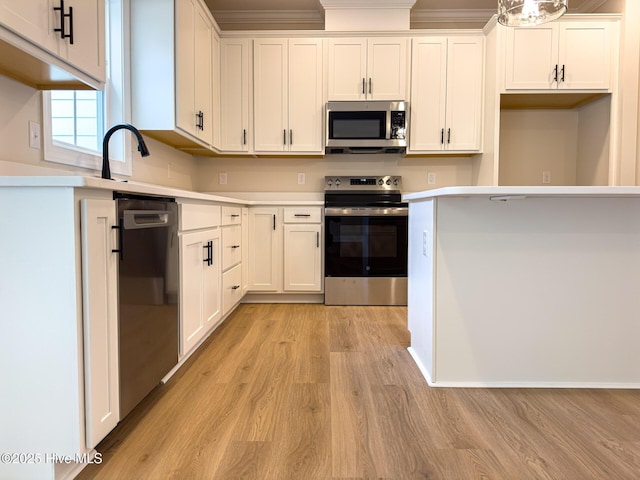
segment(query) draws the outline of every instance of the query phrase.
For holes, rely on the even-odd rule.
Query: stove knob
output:
[[[327,182],[327,186],[330,187],[332,186],[333,182],[331,179],[328,179]]]
[[[384,185],[384,181],[383,179],[379,179],[378,182],[378,183],[380,186]]]
[[[398,186],[399,182],[398,178],[394,178],[393,182],[394,186]]]
[[[386,185],[391,185],[391,180],[389,179],[386,180]]]
[[[340,186],[341,182],[339,178],[335,180],[335,184],[338,188]]]

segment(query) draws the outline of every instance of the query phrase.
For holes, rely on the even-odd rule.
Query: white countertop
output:
[[[640,187],[624,186],[605,187],[601,186],[594,187],[580,186],[499,186],[495,187],[487,186],[465,186],[461,187],[447,187],[402,195],[403,201],[416,201],[440,197],[468,197],[487,196],[496,201],[533,197],[631,197],[640,196]]]
[[[131,181],[111,180],[106,180],[97,177],[75,176],[0,176],[0,188],[7,187],[58,187],[99,189],[131,193],[154,195],[184,199],[208,201],[247,205],[324,205],[322,195],[306,192],[296,193],[264,192],[258,193],[238,192],[237,196],[233,193],[228,196],[224,196],[213,193],[202,193],[181,189]]]

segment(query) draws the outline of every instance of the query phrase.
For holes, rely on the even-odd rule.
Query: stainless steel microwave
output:
[[[407,126],[407,102],[403,101],[336,101],[326,103],[326,143],[325,152],[329,154],[334,153],[402,153],[406,152]]]

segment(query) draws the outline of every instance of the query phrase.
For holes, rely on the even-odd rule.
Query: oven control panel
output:
[[[331,176],[325,176],[325,191],[334,191],[338,190],[349,191],[401,191],[401,176],[361,176],[357,177]]]

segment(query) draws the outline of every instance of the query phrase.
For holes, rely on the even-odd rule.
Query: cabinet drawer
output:
[[[241,238],[241,226],[233,226],[222,228],[222,269],[223,271],[241,262],[242,255]]]
[[[238,303],[242,297],[241,265],[237,265],[223,274],[222,284],[223,288],[222,298],[223,304],[223,315],[226,315],[230,309]]]
[[[188,204],[180,204],[179,216],[180,218],[180,230],[183,231],[206,228],[216,227],[220,225],[221,209],[220,205]]]
[[[284,207],[284,223],[321,223],[322,213],[322,207],[312,207]]]
[[[222,225],[228,225],[241,224],[242,216],[242,208],[240,207],[222,206]]]

